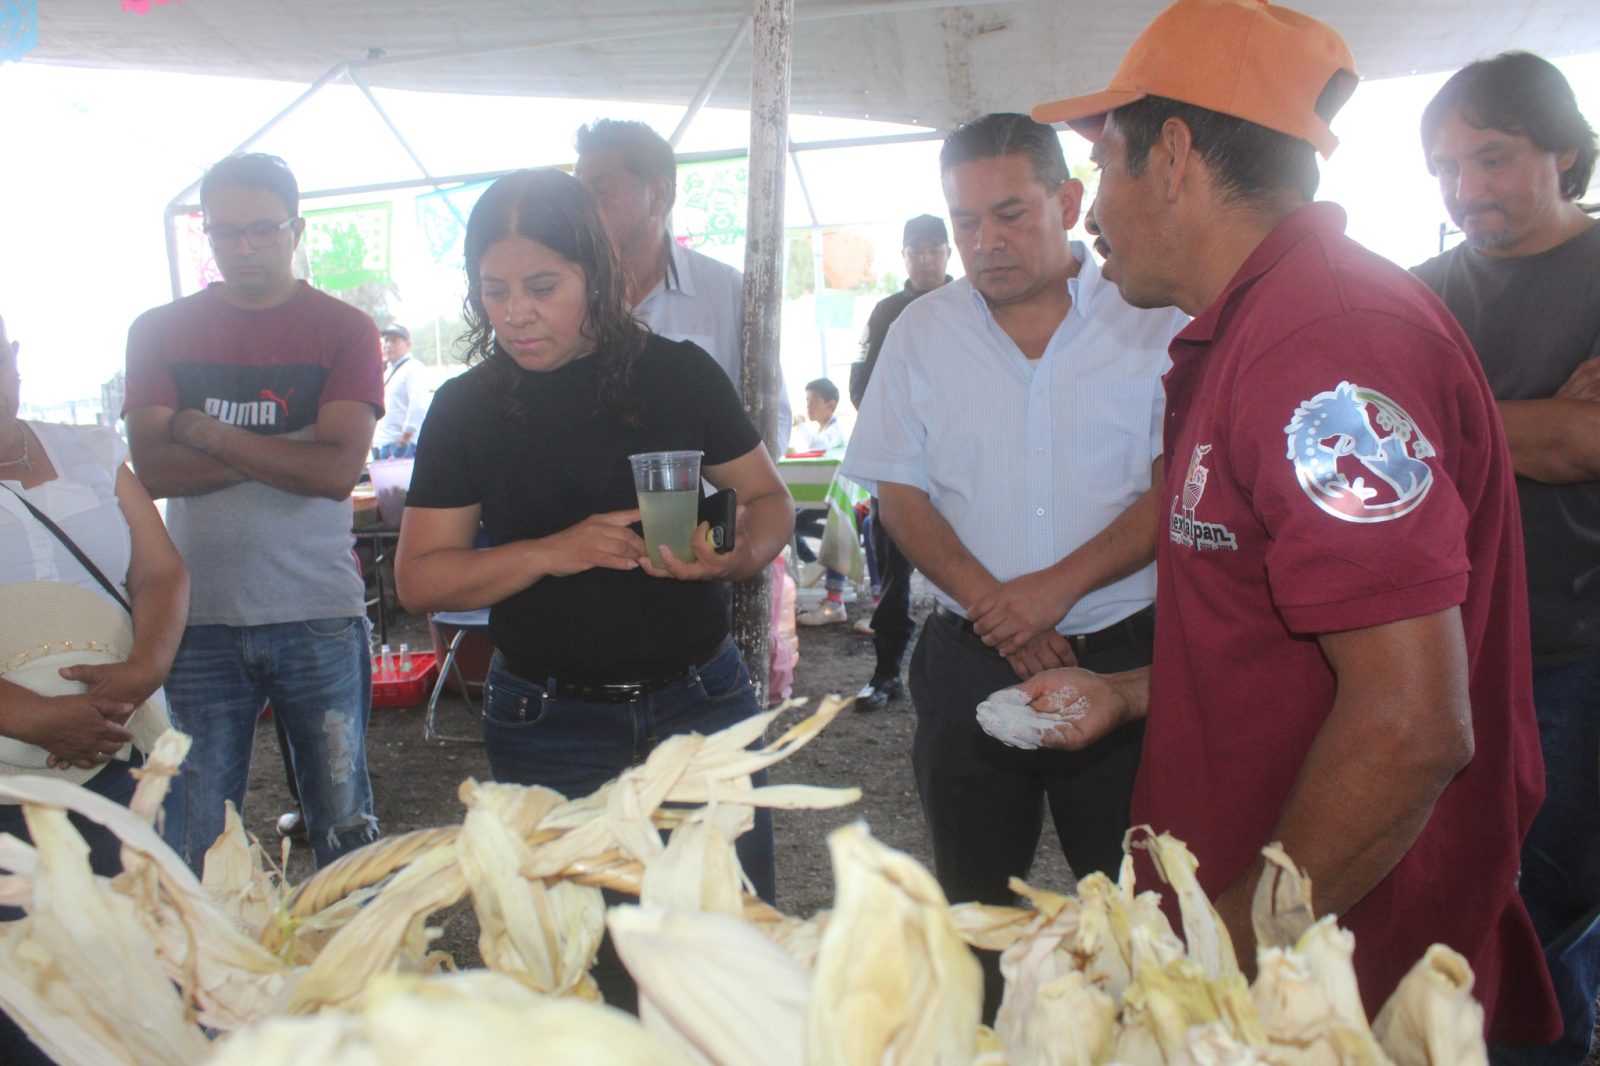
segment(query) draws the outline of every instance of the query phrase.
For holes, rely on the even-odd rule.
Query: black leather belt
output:
[[[1076,655],[1081,656],[1150,641],[1154,634],[1154,607],[1150,606],[1098,631],[1068,636]],[[959,614],[941,605],[935,605],[933,617],[967,634],[977,637],[973,623]]]
[[[615,703],[629,702],[642,699],[677,682],[689,679],[695,675],[697,669],[692,667],[669,674],[645,678],[602,682],[551,678],[544,679],[542,685],[548,698],[588,702]]]

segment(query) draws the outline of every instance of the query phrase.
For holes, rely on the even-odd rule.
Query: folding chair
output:
[[[438,612],[430,614],[430,619],[435,625],[456,630],[450,637],[427,706],[425,718],[425,740],[459,743],[482,743],[481,736],[467,736],[447,735],[439,731],[437,723],[438,703],[453,670],[457,686],[469,712],[481,718],[482,706],[474,707],[468,684],[460,665],[458,655],[462,641],[469,632],[487,632],[489,621],[489,608],[460,612]]]

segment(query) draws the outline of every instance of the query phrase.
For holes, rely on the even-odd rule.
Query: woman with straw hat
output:
[[[0,319],[0,774],[55,774],[123,804],[131,798],[141,754],[168,725],[160,689],[182,635],[188,604],[188,576],[151,500],[125,463],[126,447],[109,427],[56,425],[19,419],[18,344],[10,340]],[[88,843],[95,872],[108,876],[120,870],[119,845],[111,832],[75,816],[72,821]],[[0,1062],[48,1061],[0,1014]],[[0,804],[0,831],[29,840],[20,806]],[[164,830],[169,841],[179,839],[182,830],[169,819]],[[0,920],[20,917],[15,908],[0,908]]]

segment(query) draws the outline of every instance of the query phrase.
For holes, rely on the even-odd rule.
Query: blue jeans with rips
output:
[[[366,758],[365,737],[372,699],[367,619],[356,616],[250,626],[197,625],[187,628],[166,686],[173,722],[194,740],[183,770],[186,787],[185,859],[197,872],[224,825],[224,800],[243,810],[257,720],[268,701],[288,732],[290,757],[315,863],[320,867],[379,836]]]
[[[1600,658],[1599,654],[1580,661],[1534,668],[1534,692],[1545,770],[1546,796],[1522,849],[1520,891],[1542,944],[1563,1017],[1564,1034],[1555,1044],[1543,1047],[1501,1045],[1492,1049],[1491,1060],[1504,1066],[1582,1064],[1589,1049],[1596,1018],[1596,998],[1600,991]]]
[[[662,738],[689,733],[709,735],[759,713],[755,690],[737,648],[729,638],[707,662],[694,670],[687,679],[674,682],[636,701],[608,703],[546,698],[544,685],[513,674],[497,651],[491,662],[485,683],[483,732],[490,766],[496,781],[552,788],[572,800],[592,793],[630,767],[642,763]],[[770,903],[775,900],[775,856],[771,811],[757,808],[754,827],[735,842],[740,862],[759,895]],[[753,775],[756,786],[766,784],[766,772]]]

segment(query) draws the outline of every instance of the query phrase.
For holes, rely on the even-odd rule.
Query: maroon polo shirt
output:
[[[1491,394],[1469,343],[1444,307],[1422,283],[1344,236],[1344,212],[1323,202],[1290,214],[1257,248],[1218,299],[1173,340],[1167,387],[1165,526],[1158,550],[1157,628],[1150,710],[1132,817],[1186,840],[1199,859],[1200,880],[1213,897],[1235,883],[1267,841],[1334,698],[1335,678],[1315,639],[1321,634],[1400,621],[1460,605],[1467,646],[1476,756],[1444,791],[1417,841],[1391,874],[1340,920],[1357,938],[1355,962],[1366,1007],[1374,1013],[1432,942],[1445,942],[1471,961],[1493,1040],[1549,1040],[1560,1028],[1539,944],[1516,890],[1519,848],[1542,797],[1542,766],[1532,699],[1521,534],[1510,458]]]

